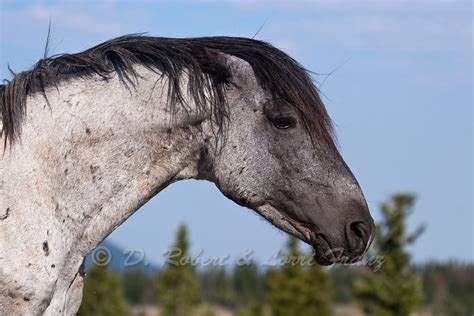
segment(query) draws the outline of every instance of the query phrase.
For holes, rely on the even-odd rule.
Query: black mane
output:
[[[203,108],[210,100],[214,123],[221,128],[227,116],[227,106],[225,100],[224,90],[230,76],[229,70],[218,60],[216,52],[220,52],[238,57],[248,62],[252,67],[259,84],[276,99],[282,99],[296,107],[301,113],[305,123],[313,138],[332,146],[334,145],[332,123],[319,96],[316,88],[306,70],[286,54],[267,43],[253,39],[229,37],[211,37],[178,39],[151,37],[139,35],[128,35],[105,42],[78,54],[64,54],[42,59],[30,70],[16,74],[13,79],[0,86],[0,105],[3,127],[0,135],[5,134],[5,146],[7,141],[11,144],[20,137],[22,120],[26,112],[26,96],[36,93],[41,93],[46,97],[45,88],[76,78],[85,78],[97,75],[107,79],[114,71],[126,86],[134,86],[137,78],[134,65],[139,64],[153,71],[160,72],[169,79],[168,101],[171,107],[181,104],[186,105],[179,83],[180,77],[185,69],[189,76],[189,91],[198,107]]]

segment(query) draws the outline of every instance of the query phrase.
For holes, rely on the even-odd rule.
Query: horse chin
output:
[[[342,250],[341,252],[337,251],[335,251],[328,246],[322,247],[314,243],[313,247],[314,251],[313,258],[317,263],[323,266],[327,266],[338,263],[345,263],[345,262],[344,257],[341,257]]]
[[[331,247],[329,243],[323,238],[319,236],[313,243],[313,247],[314,251],[313,258],[318,264],[326,266],[338,263],[339,264],[352,264],[357,262],[361,260],[365,252],[360,255],[354,255],[347,252],[347,250],[342,247]]]
[[[312,244],[314,251],[313,257],[315,261],[319,264],[324,266],[328,266],[338,262],[337,252],[334,251],[327,240],[321,236],[317,236],[319,237],[313,239]]]
[[[315,254],[313,258],[315,262],[322,266],[329,266],[333,264],[335,263],[328,258],[324,256],[320,256],[316,254]]]

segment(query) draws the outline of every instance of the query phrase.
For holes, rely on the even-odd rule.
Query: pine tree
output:
[[[158,274],[157,281],[157,288],[159,305],[161,308],[161,315],[168,316],[180,316],[191,315],[194,307],[200,302],[201,294],[198,280],[195,275],[194,270],[189,261],[189,244],[187,234],[187,228],[182,224],[179,228],[175,245],[172,247],[166,268]]]
[[[323,316],[331,314],[330,304],[331,298],[331,288],[329,278],[326,272],[321,266],[315,265],[304,264],[307,255],[299,251],[298,246],[298,240],[294,238],[290,238],[288,242],[288,249],[285,258],[285,263],[280,270],[270,270],[268,276],[268,286],[267,301],[274,316],[300,315],[305,316]]]
[[[116,316],[127,315],[127,308],[119,279],[115,274],[107,269],[106,266],[94,266],[86,277],[85,280],[83,295],[83,301],[78,313],[79,316]]]
[[[263,299],[264,293],[264,283],[261,276],[258,266],[253,260],[243,265],[238,265],[234,268],[233,275],[233,288],[236,295],[236,303],[241,307],[247,307],[256,303],[260,303]]]
[[[150,303],[154,299],[153,286],[153,279],[148,273],[143,271],[139,269],[132,269],[123,273],[122,278],[122,282],[123,286],[124,294],[129,304],[136,305],[142,305],[146,303]]]
[[[407,233],[405,221],[412,211],[415,201],[415,196],[411,194],[398,194],[393,196],[389,202],[381,205],[383,219],[377,228],[377,234],[374,247],[377,255],[384,259],[382,267],[379,271],[367,271],[364,278],[357,279],[355,284],[356,296],[356,301],[368,315],[387,316],[401,316],[408,315],[419,305],[421,298],[421,283],[419,277],[409,268],[410,257],[405,248],[416,240],[423,231],[425,227],[420,227],[412,234]]]
[[[235,307],[234,295],[231,280],[225,268],[220,266],[210,265],[204,270],[199,273],[199,277],[203,300],[209,303],[217,304],[223,306],[230,308]]]
[[[225,268],[221,268],[217,270],[216,285],[216,303],[217,303],[224,306],[231,306],[232,304],[233,295],[232,290],[231,284],[226,271]]]

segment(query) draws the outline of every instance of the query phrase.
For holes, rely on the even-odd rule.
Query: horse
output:
[[[366,251],[374,237],[374,223],[359,184],[339,153],[332,123],[309,72],[295,60],[269,43],[253,39],[233,37],[164,38],[134,34],[112,39],[77,54],[62,54],[41,59],[28,71],[18,73],[0,86],[2,156],[0,162],[0,310],[7,315],[74,315],[79,308],[82,297],[84,259],[101,241],[145,203],[171,183],[185,179],[212,181],[225,196],[240,205],[253,210],[278,228],[311,245],[317,263],[327,265],[345,260],[358,260]]]

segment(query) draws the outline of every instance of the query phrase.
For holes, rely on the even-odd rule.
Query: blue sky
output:
[[[52,22],[51,54],[80,51],[107,39],[128,33],[147,32],[154,36],[185,37],[213,35],[253,36],[263,24],[257,38],[271,43],[287,52],[309,69],[319,73],[315,78],[323,93],[326,106],[336,125],[342,154],[361,184],[375,219],[379,219],[378,206],[391,192],[414,191],[419,197],[414,214],[410,217],[409,228],[414,229],[420,224],[427,224],[427,230],[412,248],[414,259],[418,262],[453,259],[473,262],[473,180],[472,42],[472,9],[470,1],[381,1],[374,2],[344,1],[205,1],[183,2],[142,1],[0,1],[0,23],[1,33],[0,78],[10,78],[7,63],[16,71],[26,70],[42,56],[49,18]],[[282,246],[285,236],[253,213],[228,201],[210,182],[187,181],[174,184],[149,202],[110,236],[111,240],[131,249],[144,250],[149,260],[162,262],[162,254],[172,242],[179,222],[189,226],[195,255],[202,250],[205,257],[227,256],[235,258],[248,250],[253,250],[253,258],[264,263]]]

